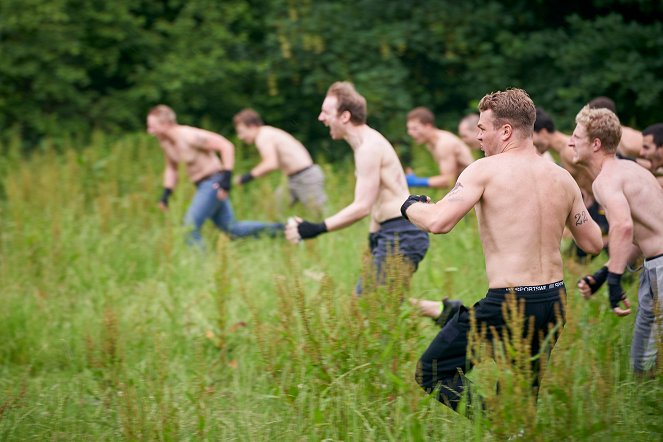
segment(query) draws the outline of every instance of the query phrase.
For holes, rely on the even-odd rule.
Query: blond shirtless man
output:
[[[630,127],[621,125],[622,133],[617,149],[617,156],[624,158],[634,159],[638,158],[640,152],[642,147],[643,136],[641,132]],[[617,114],[615,102],[609,98],[602,95],[591,100],[588,104],[589,107],[593,109],[605,108]]]
[[[314,163],[307,149],[299,141],[286,131],[264,124],[259,114],[254,109],[244,109],[235,115],[233,119],[238,138],[248,144],[255,144],[261,158],[260,162],[248,172],[236,178],[235,184],[242,185],[278,169],[288,176],[288,183],[291,199],[291,203],[300,202],[305,206],[321,214],[327,198],[324,187],[324,175],[321,168]]]
[[[206,219],[210,218],[219,229],[226,232],[232,237],[254,236],[263,231],[273,233],[283,228],[281,224],[265,223],[254,221],[236,221],[228,195],[231,188],[232,170],[234,166],[234,145],[221,135],[203,129],[177,124],[175,111],[165,105],[158,105],[150,110],[147,117],[147,132],[156,137],[164,153],[165,165],[163,181],[164,191],[159,204],[162,210],[167,210],[169,199],[178,180],[178,163],[184,163],[189,180],[196,186],[196,193],[185,217],[185,224],[191,228],[189,243],[193,245],[202,245],[200,229]]]
[[[408,187],[422,187],[445,188],[451,187],[460,173],[474,160],[469,147],[458,137],[452,133],[435,127],[434,116],[430,110],[424,107],[417,107],[409,112],[407,116],[407,132],[417,143],[426,145],[439,169],[440,175],[428,177],[419,177],[410,173],[406,176]]]
[[[610,225],[609,243],[610,259],[602,269],[580,280],[577,284],[584,296],[589,296],[596,291],[607,281],[610,305],[616,315],[624,316],[630,313],[630,304],[621,286],[621,278],[635,246],[645,257],[638,293],[638,306],[631,352],[631,360],[634,370],[639,373],[648,372],[656,368],[657,348],[663,338],[661,324],[663,320],[663,191],[652,174],[632,161],[620,160],[615,155],[621,136],[621,127],[618,117],[608,109],[591,109],[586,105],[576,117],[576,127],[569,143],[575,151],[577,162],[587,165],[596,175],[593,187],[595,196],[605,209]]]
[[[331,138],[335,140],[345,140],[353,150],[356,180],[353,203],[318,224],[298,219],[286,226],[286,237],[292,242],[315,237],[322,233],[340,230],[370,215],[369,239],[377,283],[382,283],[386,275],[383,264],[388,257],[399,254],[409,263],[412,273],[426,254],[429,243],[428,235],[404,219],[400,212],[401,203],[409,194],[402,166],[394,149],[384,136],[366,124],[367,111],[365,98],[359,94],[350,82],[335,82],[328,90],[318,118],[329,129]],[[355,289],[358,294],[363,291],[361,280]]]
[[[553,120],[547,112],[541,107],[536,107],[536,120],[534,125],[533,142],[538,151],[548,153],[551,149],[559,155],[560,163],[572,176],[580,188],[586,206],[590,215],[597,223],[601,229],[603,236],[604,247],[607,246],[609,225],[602,207],[597,203],[592,191],[592,183],[595,177],[586,165],[576,163],[574,159],[574,151],[568,144],[570,136],[557,130]],[[587,254],[575,244],[575,255],[580,259],[586,258]]]
[[[548,334],[550,328],[563,319],[563,300],[565,293],[560,243],[564,227],[568,226],[579,245],[588,252],[598,253],[602,246],[600,229],[587,214],[579,188],[567,171],[541,157],[531,141],[536,109],[526,92],[518,88],[485,95],[479,103],[480,117],[477,137],[486,156],[469,165],[460,175],[453,189],[439,202],[432,204],[428,197],[413,195],[403,204],[402,211],[414,224],[431,233],[448,233],[473,207],[477,214],[489,288],[486,296],[473,306],[478,330],[484,326],[495,331],[500,338],[506,327],[501,308],[506,296],[511,292],[523,303],[526,320],[525,330],[532,326],[531,349],[533,356],[541,349],[540,337]],[[472,368],[467,352],[470,315],[467,308],[458,306],[441,322],[442,329],[419,360],[416,379],[427,392],[438,391],[438,400],[455,409],[464,390],[469,386],[463,373]],[[425,314],[438,317],[442,312],[442,303],[416,302]],[[538,361],[537,357],[532,368],[535,375],[533,385],[538,386]]]

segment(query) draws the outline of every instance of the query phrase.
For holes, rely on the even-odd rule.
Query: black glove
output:
[[[605,282],[609,272],[606,265],[598,270],[592,275],[587,275],[581,279],[590,287],[591,294],[593,294],[600,289],[600,288]]]
[[[160,200],[160,201],[164,206],[168,207],[168,202],[169,198],[172,193],[173,192],[171,188],[164,188],[162,196]]]
[[[313,238],[323,233],[327,233],[327,227],[324,222],[318,223],[311,223],[306,221],[302,221],[298,226],[298,233],[302,239],[308,239]]]
[[[420,202],[427,203],[429,198],[425,195],[410,195],[407,199],[402,205],[400,210],[402,214],[402,215],[405,219],[409,220],[409,219],[406,213],[408,208],[413,204],[417,202]]]
[[[612,273],[614,272],[608,272],[607,276],[607,280],[609,297],[610,304],[613,309],[618,307],[619,303],[626,298],[626,296],[621,286],[621,282],[622,274]]]
[[[242,186],[243,185],[251,181],[255,178],[251,173],[252,172],[248,172],[242,175],[241,176],[239,182]]]
[[[230,170],[224,170],[220,172],[221,175],[217,181],[216,184],[219,189],[222,189],[228,192],[230,191],[232,184],[232,171]]]

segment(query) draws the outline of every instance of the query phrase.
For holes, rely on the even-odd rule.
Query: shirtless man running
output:
[[[255,144],[261,157],[261,162],[254,167],[248,172],[236,178],[235,184],[242,185],[278,169],[288,176],[288,184],[292,204],[299,202],[321,215],[327,198],[324,188],[324,175],[320,167],[314,163],[307,149],[296,139],[286,131],[264,124],[259,114],[252,109],[244,109],[234,116],[233,121],[239,139],[248,144]]]
[[[425,107],[417,107],[409,112],[407,116],[407,132],[417,143],[425,144],[439,168],[440,174],[435,176],[427,177],[419,177],[410,173],[406,176],[408,187],[423,187],[446,188],[451,187],[459,175],[474,159],[469,148],[462,140],[452,133],[435,127],[433,113]]]
[[[630,313],[630,304],[621,286],[621,278],[627,263],[634,250],[641,251],[645,258],[638,293],[638,306],[631,352],[631,360],[635,373],[651,372],[656,366],[657,348],[663,338],[661,326],[663,319],[663,191],[652,174],[634,162],[616,158],[615,154],[622,135],[618,117],[609,109],[591,109],[586,105],[575,118],[577,124],[569,144],[575,150],[576,162],[587,165],[596,176],[593,186],[595,197],[605,209],[610,226],[609,240],[610,260],[599,271],[580,280],[577,286],[587,298],[607,281],[610,306],[619,317]],[[621,307],[622,302],[626,308]]]
[[[431,204],[429,198],[417,195],[408,197],[401,210],[414,224],[431,233],[448,233],[468,211],[475,207],[484,254],[489,288],[486,296],[473,307],[479,330],[484,325],[495,330],[500,338],[506,326],[501,307],[509,293],[514,293],[517,299],[524,300],[524,312],[528,322],[534,320],[531,352],[536,355],[541,347],[538,337],[563,317],[563,298],[565,294],[560,242],[565,225],[569,228],[578,244],[588,252],[598,253],[602,246],[600,228],[587,214],[579,188],[568,172],[540,156],[531,141],[536,109],[526,92],[518,88],[485,95],[479,103],[480,117],[477,137],[486,156],[469,165],[460,176],[453,189],[439,202]],[[463,391],[469,386],[461,374],[472,368],[467,352],[470,317],[468,308],[457,305],[441,324],[442,329],[419,360],[416,377],[419,384],[430,394],[438,388],[438,400],[456,410]],[[442,314],[442,303],[414,300],[424,313],[434,318]],[[538,385],[538,362],[533,362],[534,386]]]
[[[352,84],[347,82],[335,82],[328,90],[318,118],[330,131],[331,138],[335,140],[344,139],[353,150],[356,173],[356,182],[353,202],[322,222],[314,223],[297,219],[286,226],[286,238],[294,243],[302,239],[313,238],[321,234],[342,229],[370,215],[369,239],[377,284],[384,282],[384,264],[389,257],[397,254],[403,256],[409,264],[411,272],[415,271],[427,252],[429,241],[427,234],[401,217],[400,207],[402,202],[409,194],[402,166],[394,149],[384,136],[366,124],[366,99],[357,92]],[[356,289],[357,295],[363,291],[361,280]]]
[[[177,124],[175,112],[167,105],[158,105],[150,110],[147,117],[147,131],[157,138],[163,150],[166,164],[163,179],[164,191],[159,204],[162,210],[167,210],[170,197],[178,180],[178,163],[184,163],[189,180],[196,185],[196,193],[185,217],[185,224],[191,228],[189,243],[193,245],[202,245],[200,229],[206,219],[211,219],[219,229],[226,232],[232,237],[255,236],[263,231],[274,233],[283,228],[281,224],[252,221],[236,221],[228,195],[231,188],[232,170],[234,166],[234,145],[221,135],[203,129]]]

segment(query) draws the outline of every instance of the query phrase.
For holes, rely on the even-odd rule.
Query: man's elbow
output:
[[[454,224],[450,222],[446,221],[435,221],[428,224],[426,228],[430,233],[437,234],[445,234],[450,232],[453,228]]]
[[[603,248],[603,243],[602,238],[599,237],[597,242],[594,238],[591,243],[586,244],[583,246],[581,246],[581,249],[588,254],[593,255],[599,255]]]

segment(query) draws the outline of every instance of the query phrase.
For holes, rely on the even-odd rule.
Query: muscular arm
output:
[[[440,174],[429,178],[429,186],[436,188],[446,188],[451,186],[456,180],[458,173],[457,161],[454,155],[454,151],[453,146],[447,145],[436,146],[436,156],[439,158],[438,163]]]
[[[573,188],[574,194],[574,198],[571,211],[566,221],[566,225],[570,231],[576,243],[581,249],[587,253],[595,255],[599,254],[603,246],[602,234],[599,226],[590,216],[584,203],[582,197],[580,190],[574,183]]]
[[[256,146],[261,157],[261,162],[251,169],[251,175],[256,178],[267,174],[277,169],[278,167],[278,163],[276,146],[274,142],[270,140],[264,140],[256,139]]]
[[[328,231],[339,230],[363,218],[369,214],[378,196],[380,180],[380,154],[379,149],[374,146],[364,146],[355,154],[356,170],[356,184],[355,188],[354,201],[334,215],[325,220]]]
[[[222,136],[213,132],[197,128],[191,128],[193,135],[193,144],[197,147],[202,149],[214,151],[219,153],[223,166],[225,170],[233,170],[235,161],[234,156],[234,145],[229,140]]]
[[[178,179],[178,175],[177,164],[166,156],[166,163],[163,178],[163,184],[164,188],[170,189],[174,189]]]
[[[633,223],[629,206],[623,191],[617,186],[613,186],[604,181],[599,182],[595,182],[594,189],[596,199],[604,207],[609,225],[609,242],[610,258],[608,266],[609,271],[614,273],[623,274],[629,259],[633,252]]]
[[[467,212],[472,209],[482,196],[484,188],[481,171],[471,165],[460,176],[453,189],[441,200],[434,204],[417,203],[410,206],[407,212],[408,217],[412,223],[424,230],[433,233],[448,233]]]

